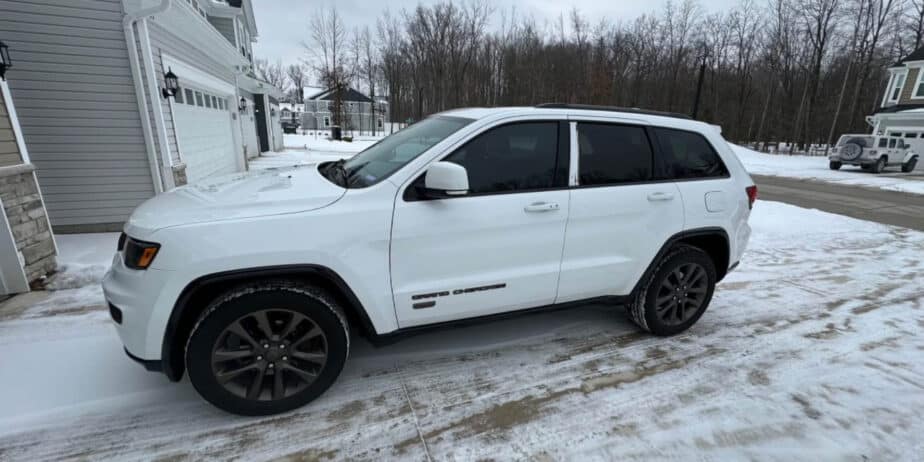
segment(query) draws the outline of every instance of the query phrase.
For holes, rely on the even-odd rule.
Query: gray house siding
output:
[[[225,18],[212,16],[208,16],[208,21],[229,41],[231,45],[236,47],[235,28],[234,20],[231,18]]]
[[[121,21],[122,5],[120,0],[39,0],[28,2],[0,0],[0,35],[10,47],[16,65],[7,75],[27,147],[40,182],[52,225],[59,231],[76,230],[110,229],[126,220],[133,209],[154,193]]]
[[[0,97],[0,167],[22,164],[22,158],[19,150],[5,103]]]

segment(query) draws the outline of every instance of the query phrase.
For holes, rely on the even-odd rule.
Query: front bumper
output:
[[[118,253],[113,260],[112,266],[103,278],[102,286],[105,299],[112,308],[114,325],[127,353],[134,359],[144,362],[160,361],[165,317],[160,311],[167,309],[167,317],[172,307],[166,287],[171,275],[170,271],[152,269],[142,270],[135,270],[125,267]]]

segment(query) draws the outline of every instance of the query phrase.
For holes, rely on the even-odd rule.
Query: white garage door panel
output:
[[[193,183],[212,176],[236,172],[238,168],[233,142],[231,117],[229,112],[186,105],[178,104],[173,107],[181,155],[185,164],[188,183]]]

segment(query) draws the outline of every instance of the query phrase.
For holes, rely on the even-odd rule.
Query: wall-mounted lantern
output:
[[[162,94],[165,99],[172,97],[175,97],[179,89],[179,84],[177,76],[168,67],[168,72],[164,76],[165,88],[162,89]]]
[[[238,108],[241,113],[246,112],[248,105],[246,98],[242,97],[241,97],[239,101]]]
[[[276,117],[276,110],[275,108],[271,108],[271,117]]]
[[[12,67],[11,60],[9,54],[9,48],[4,42],[0,41],[0,80],[5,80],[5,76],[6,70]]]

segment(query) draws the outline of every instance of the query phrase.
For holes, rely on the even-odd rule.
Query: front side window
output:
[[[652,175],[652,150],[644,128],[636,126],[595,123],[579,123],[578,128],[579,164],[579,185],[598,185],[628,183],[649,180]]]
[[[889,148],[895,148],[896,146],[896,138],[895,140],[894,138],[889,140]]]
[[[710,143],[699,133],[663,128],[655,128],[653,131],[658,141],[662,155],[660,160],[665,174],[668,179],[679,179],[721,177],[728,177],[728,171],[721,159]]]
[[[345,187],[358,188],[369,186],[391,175],[433,146],[472,122],[473,120],[465,118],[440,116],[425,119],[381,140],[343,163],[335,162],[324,165],[324,174],[328,179]],[[333,170],[338,169],[339,173]]]
[[[478,136],[443,160],[459,164],[467,169],[471,194],[481,194],[550,188],[554,185],[556,175],[559,131],[557,121],[541,122],[517,123],[494,128]]]

